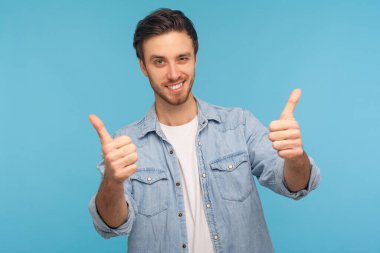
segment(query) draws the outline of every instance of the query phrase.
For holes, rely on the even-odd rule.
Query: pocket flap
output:
[[[211,169],[215,170],[226,171],[232,171],[244,162],[248,162],[249,161],[248,156],[245,152],[237,152],[239,153],[235,153],[228,155],[224,156],[216,160],[211,162],[210,165]]]
[[[134,174],[129,177],[132,180],[136,180],[143,183],[148,184],[152,184],[158,181],[163,179],[166,180],[168,179],[165,171],[152,168],[145,168],[143,169],[138,169]]]

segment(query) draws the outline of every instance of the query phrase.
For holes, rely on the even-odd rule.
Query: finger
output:
[[[113,173],[113,178],[114,178],[118,181],[123,182],[129,178],[127,177],[129,177],[136,172],[137,168],[137,164],[132,164],[128,166],[117,171]]]
[[[288,129],[290,130],[278,131],[269,133],[268,139],[269,138],[273,143],[273,141],[277,141],[291,139],[299,139],[301,138],[301,134],[299,129]]]
[[[91,123],[97,132],[99,136],[101,143],[104,144],[111,142],[112,142],[113,139],[112,138],[107,131],[103,123],[96,115],[92,114],[88,116]]]
[[[110,154],[111,153],[119,149],[124,146],[131,144],[132,139],[131,141],[130,137],[124,135],[118,137],[112,141],[104,144],[102,146],[102,150],[104,155]]]
[[[130,144],[132,143],[132,141],[130,137],[125,135],[121,135],[123,136],[120,136],[114,139],[112,146],[117,149]]]
[[[293,119],[289,120],[280,120],[272,121],[269,126],[269,129],[271,132],[284,130],[291,129],[299,129],[299,126],[297,121]]]
[[[299,100],[301,96],[301,90],[297,88],[298,89],[293,90],[293,91],[290,96],[284,109],[281,114],[280,119],[290,119],[294,118],[294,111],[295,107]]]
[[[136,146],[133,144],[129,144],[113,151],[113,152],[108,153],[105,158],[106,160],[112,162],[110,161],[115,161],[122,158],[127,156],[132,153],[136,152]]]
[[[302,147],[302,143],[301,139],[296,139],[294,140],[288,140],[276,141],[272,143],[273,148],[279,151],[288,149],[292,149]]]
[[[137,169],[137,164],[135,163],[130,165],[126,167],[125,166],[123,170],[126,176],[128,177],[135,173]]]
[[[121,174],[124,180],[128,179],[128,177],[129,177],[137,171],[137,164],[135,163],[133,164],[132,164],[123,168],[123,171],[122,169]]]
[[[301,148],[297,148],[293,149],[289,149],[278,151],[278,155],[283,158],[286,159],[294,159],[294,158],[302,156],[304,153],[303,149]]]
[[[117,160],[117,161],[112,162],[112,166],[119,168],[125,167],[137,162],[138,158],[138,156],[137,152],[135,152],[130,154],[129,154],[126,156]]]

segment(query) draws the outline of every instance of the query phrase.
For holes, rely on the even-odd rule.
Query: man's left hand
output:
[[[302,141],[301,136],[299,125],[294,116],[294,111],[295,107],[299,100],[301,96],[301,89],[295,89],[291,94],[284,109],[281,114],[279,120],[272,121],[269,126],[269,138],[272,142],[273,148],[277,150],[279,156],[283,158],[288,160],[292,160],[297,159],[302,157],[304,153],[302,145]]]

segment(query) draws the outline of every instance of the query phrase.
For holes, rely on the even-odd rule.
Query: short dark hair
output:
[[[184,15],[184,13],[178,10],[173,10],[166,8],[162,8],[154,11],[147,16],[143,19],[138,22],[136,29],[134,34],[133,45],[136,51],[136,54],[139,59],[144,60],[143,51],[143,42],[151,37],[174,31],[180,32],[185,31],[192,40],[195,54],[196,56],[198,49],[198,41],[197,34],[193,25],[192,21]]]

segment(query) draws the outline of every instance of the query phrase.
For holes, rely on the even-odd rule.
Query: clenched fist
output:
[[[114,139],[110,136],[105,127],[102,121],[95,115],[90,115],[89,119],[97,132],[99,136],[102,148],[105,166],[104,179],[106,180],[110,180],[111,182],[122,183],[131,175],[136,172],[137,167],[136,163],[138,159],[137,150],[136,145],[132,143],[132,141],[130,137],[124,135]]]
[[[301,89],[295,89],[291,94],[285,107],[281,115],[279,120],[273,121],[269,124],[269,138],[272,142],[273,148],[277,150],[279,156],[285,159],[295,159],[303,156],[304,152],[302,145],[302,140],[299,125],[294,116],[294,110],[297,103],[301,95]]]

